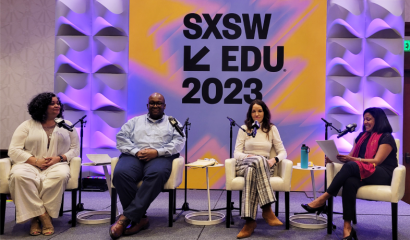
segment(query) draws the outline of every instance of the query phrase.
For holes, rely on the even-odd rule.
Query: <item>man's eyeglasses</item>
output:
[[[149,102],[149,105],[153,107],[155,106],[155,105],[160,107],[161,106],[164,104],[161,102]]]

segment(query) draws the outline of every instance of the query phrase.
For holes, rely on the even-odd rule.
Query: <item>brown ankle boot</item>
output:
[[[271,208],[271,204],[268,204],[262,207],[263,212],[262,213],[262,215],[263,219],[271,226],[280,226],[284,224],[276,217]]]
[[[244,226],[237,236],[238,240],[239,239],[250,237],[257,225],[255,220],[251,219],[250,220],[246,220],[246,222]]]

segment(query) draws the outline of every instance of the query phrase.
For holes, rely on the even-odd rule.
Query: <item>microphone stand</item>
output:
[[[324,119],[322,118],[321,118],[325,123],[325,140],[328,140],[328,128],[330,127],[332,128],[340,134],[341,132],[342,131],[338,129],[333,126],[332,123],[330,123]],[[324,187],[325,193],[327,190],[327,185],[326,170],[325,171]]]
[[[187,173],[188,166],[187,168],[186,164],[188,164],[188,130],[190,130],[191,124],[189,121],[189,118],[187,118],[182,128],[183,130],[185,127],[185,133],[186,139],[185,144],[185,179],[184,198],[184,202],[181,208],[175,209],[176,210],[181,210],[181,211],[173,220],[173,222],[177,221],[177,220],[181,215],[184,211],[198,211],[200,210],[192,209],[189,207],[189,203],[187,201],[187,179],[188,171]]]
[[[341,132],[342,131],[338,129],[333,126],[332,123],[329,122],[322,118],[321,118],[325,123],[325,140],[328,140],[328,128],[330,127],[334,129],[334,130],[340,134]],[[327,171],[325,167],[325,176],[324,187],[325,193],[327,190]],[[334,212],[328,212],[328,219],[330,219],[329,215],[331,215],[333,219],[333,214],[342,214],[342,213],[332,211]],[[332,200],[330,201],[328,200],[327,206],[325,207],[326,209],[328,205],[333,205],[333,201],[333,197],[331,197]],[[336,225],[332,223],[328,223],[328,224],[332,224],[332,228],[335,229],[336,229]],[[326,166],[326,163],[325,164]]]
[[[328,127],[330,127],[337,131],[339,133],[341,133],[341,131],[333,126],[332,123],[327,122],[325,119],[321,118],[325,123],[325,140],[328,140]],[[327,189],[327,178],[326,180],[327,172],[325,167],[324,185],[325,183],[325,193]],[[293,214],[295,215],[304,214],[311,214],[308,212],[297,212]],[[335,212],[333,213],[340,214],[342,213]],[[335,228],[335,225],[332,226]]]
[[[80,154],[81,164],[83,159],[83,157],[82,159],[83,147],[83,130],[87,121],[84,121],[84,118],[88,115],[85,115],[70,127],[74,128],[75,125],[80,122],[81,129],[80,132]],[[82,193],[82,166],[80,167],[79,180],[79,203],[78,203],[76,208],[77,212],[80,212],[85,210],[90,211],[94,211],[90,209],[84,209],[84,205],[81,201]]]
[[[241,129],[243,131],[249,136],[252,136],[252,133],[249,133],[235,122],[232,118],[227,117],[227,118],[230,122],[230,150],[229,155],[230,153],[230,158],[232,158],[232,150],[233,128],[235,125]],[[233,210],[237,210],[241,211],[241,210],[240,206],[239,208],[234,207],[234,202],[231,202],[230,205],[230,209]],[[230,221],[233,226],[234,224],[234,220],[232,216],[232,211],[230,211]],[[239,205],[241,206],[242,192],[241,190],[240,192],[239,201],[240,201]],[[227,208],[223,208],[213,209],[214,210],[225,210],[228,208],[226,207]],[[228,218],[227,220],[229,221]]]

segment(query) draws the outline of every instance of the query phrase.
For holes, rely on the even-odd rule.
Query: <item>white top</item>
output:
[[[239,130],[236,141],[234,156],[235,159],[241,160],[247,157],[248,154],[258,155],[267,157],[271,158],[278,157],[279,161],[284,159],[287,157],[287,153],[284,147],[278,131],[277,127],[273,125],[269,134],[269,139],[265,132],[263,132],[261,128],[257,130],[255,138],[249,136],[244,132],[240,128]],[[270,156],[271,151],[273,146],[278,156]],[[241,127],[247,130],[246,124]]]
[[[14,164],[26,162],[29,157],[33,156],[37,158],[50,157],[54,157],[60,155],[66,155],[68,163],[73,157],[78,157],[80,149],[78,135],[75,129],[71,132],[67,131],[66,129],[55,127],[52,133],[49,148],[47,150],[48,141],[48,137],[40,122],[31,119],[20,124],[13,134],[10,145],[8,150],[8,154]],[[66,123],[70,125],[73,124],[69,121],[65,120]]]

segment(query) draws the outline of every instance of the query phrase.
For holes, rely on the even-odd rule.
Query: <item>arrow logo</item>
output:
[[[208,64],[198,64],[198,63],[210,50],[205,46],[196,54],[191,58],[191,46],[184,46],[184,71],[210,71],[210,65]]]

